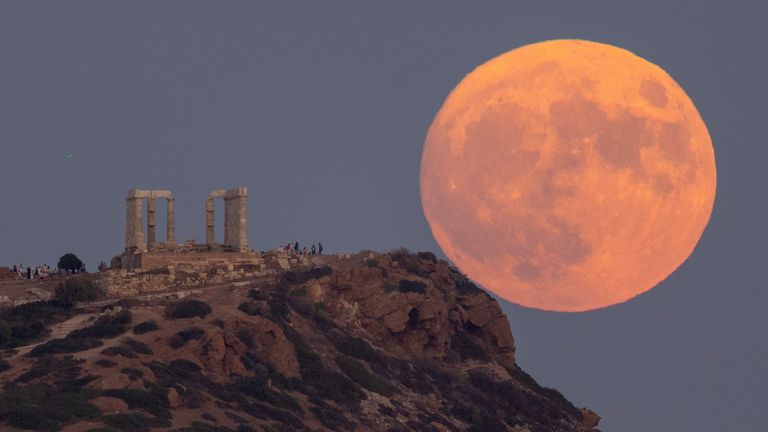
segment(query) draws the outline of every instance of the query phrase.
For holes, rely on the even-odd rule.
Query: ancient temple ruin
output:
[[[176,242],[175,200],[170,190],[130,190],[126,199],[126,225],[125,247],[123,253],[112,258],[111,266],[99,274],[99,285],[111,296],[129,296],[141,294],[156,295],[170,295],[204,287],[228,284],[235,286],[247,286],[250,281],[259,278],[272,278],[288,270],[328,264],[337,260],[338,256],[326,255],[298,255],[281,246],[261,253],[251,250],[248,243],[247,188],[241,187],[232,189],[211,191],[204,199],[205,219],[205,243],[199,244],[192,240]],[[157,242],[157,199],[165,199],[167,203],[167,233],[164,242]],[[221,198],[224,202],[224,236],[222,244],[218,242],[215,235],[215,200]],[[146,200],[146,225],[144,221],[144,204]]]
[[[156,234],[156,207],[158,198],[167,199],[167,224],[166,245],[171,246],[175,244],[175,200],[169,190],[146,190],[134,189],[129,191],[126,201],[126,236],[125,245],[126,251],[135,250],[144,252],[157,247]],[[147,216],[146,243],[145,240],[143,222],[143,201],[147,200]]]
[[[223,198],[225,205],[225,215],[224,224],[225,230],[223,247],[226,249],[240,252],[247,251],[248,247],[247,232],[247,187],[236,188],[236,189],[212,191],[206,201],[206,242],[209,246],[217,244],[215,240],[215,219],[214,214],[216,198]]]
[[[247,193],[246,186],[232,189],[212,191],[205,200],[205,243],[200,245],[191,240],[177,245],[175,229],[175,199],[170,190],[151,190],[133,189],[129,191],[126,200],[126,223],[125,248],[123,254],[113,258],[111,267],[131,271],[165,267],[177,263],[214,259],[223,260],[251,260],[251,253],[248,246]],[[157,242],[157,199],[165,199],[167,203],[167,230],[165,242]],[[215,201],[218,197],[224,200],[224,241],[219,243],[215,237]],[[146,227],[144,223],[144,204],[146,200]]]

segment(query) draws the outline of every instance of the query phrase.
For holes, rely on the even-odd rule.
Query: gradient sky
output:
[[[433,117],[452,88],[476,66],[501,53],[528,43],[557,38],[580,38],[621,46],[663,67],[689,94],[709,127],[718,164],[718,194],[709,226],[689,261],[654,290],[619,306],[582,314],[547,313],[503,303],[517,341],[519,364],[544,385],[557,388],[578,406],[588,406],[602,415],[604,431],[762,431],[768,400],[768,291],[764,269],[768,255],[768,145],[768,56],[767,3],[710,1],[668,2],[430,2],[284,1],[274,2],[1,2],[0,16],[0,264],[54,264],[62,253],[74,251],[92,268],[123,249],[126,191],[132,187],[172,189],[176,197],[177,239],[204,240],[204,197],[212,189],[248,186],[251,246],[264,250],[288,241],[323,242],[328,251],[385,250],[401,246],[416,250],[437,250],[419,203],[418,172],[423,141]]]

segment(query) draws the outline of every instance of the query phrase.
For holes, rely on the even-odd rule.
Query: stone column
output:
[[[157,243],[156,236],[156,198],[150,196],[147,200],[147,243],[149,248],[155,247]]]
[[[175,198],[167,198],[167,224],[166,243],[170,245],[175,244]]]
[[[226,191],[225,198],[225,245],[233,248],[238,251],[245,252],[248,248],[247,213],[247,188],[238,188]]]
[[[224,200],[224,207],[225,213],[224,218],[224,245],[234,247],[236,243],[234,236],[234,231],[236,226],[234,209],[233,204],[234,198],[225,195]]]
[[[126,250],[136,248],[140,250],[146,250],[146,245],[144,241],[142,222],[142,198],[136,197],[135,194],[129,193],[129,196],[126,201],[126,240],[125,244]]]
[[[214,213],[215,207],[214,202],[214,198],[210,197],[206,199],[206,244],[215,244],[215,236]]]

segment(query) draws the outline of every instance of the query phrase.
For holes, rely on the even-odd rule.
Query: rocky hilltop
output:
[[[499,304],[453,268],[430,253],[396,252],[385,254],[365,253],[323,266],[290,270],[270,277],[205,288],[184,299],[125,298],[86,304],[77,308],[55,301],[31,303],[0,313],[9,330],[0,364],[0,430],[129,431],[171,430],[195,432],[300,431],[594,431],[600,417],[586,409],[577,409],[556,390],[541,387],[516,364],[514,338]]]

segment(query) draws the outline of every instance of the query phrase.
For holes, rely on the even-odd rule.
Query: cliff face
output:
[[[187,431],[587,431],[595,428],[600,417],[588,410],[576,408],[555,390],[542,388],[516,365],[514,342],[507,320],[497,302],[431,253],[399,253],[362,255],[311,269],[286,272],[273,279],[208,289],[195,298],[167,306],[145,301],[121,301],[121,306],[94,321],[80,320],[86,328],[61,340],[5,353],[8,368],[0,376],[5,388],[0,400],[0,421],[10,426],[51,430],[84,431],[101,426],[105,430],[146,430],[155,426]],[[54,400],[78,401],[64,416]]]

